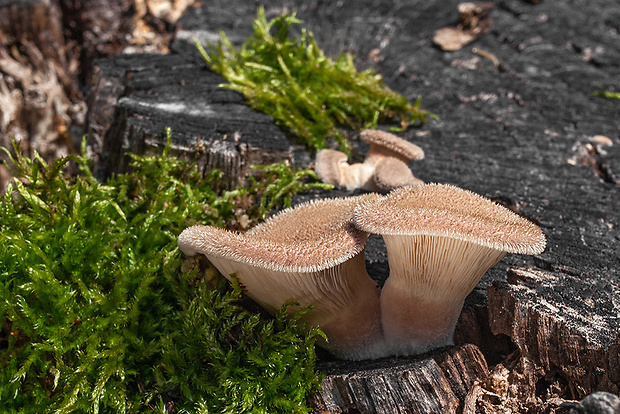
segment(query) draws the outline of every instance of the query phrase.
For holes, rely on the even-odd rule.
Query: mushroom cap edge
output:
[[[543,232],[537,225],[502,206],[476,193],[449,184],[425,184],[420,186],[403,187],[393,191],[384,198],[360,202],[355,208],[353,221],[355,226],[364,231],[384,235],[425,235],[449,237],[512,253],[527,254],[541,254],[546,245],[546,239]]]

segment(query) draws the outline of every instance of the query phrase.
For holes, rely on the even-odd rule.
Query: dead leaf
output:
[[[447,27],[437,30],[432,41],[443,50],[448,51],[455,51],[472,42],[486,33],[490,30],[492,22],[490,14],[495,5],[489,2],[467,2],[461,3],[457,6],[459,13],[459,23],[457,27]]]

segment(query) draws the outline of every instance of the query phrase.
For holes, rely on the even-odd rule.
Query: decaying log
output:
[[[0,145],[11,148],[10,139],[14,138],[22,143],[23,150],[30,155],[34,149],[49,161],[73,151],[74,146],[70,131],[72,125],[79,124],[85,110],[76,78],[76,64],[66,52],[66,46],[62,24],[62,16],[58,4],[53,0],[16,1],[0,2]]]
[[[172,147],[177,154],[198,163],[200,171],[208,171],[216,167],[224,172],[230,186],[236,185],[241,177],[246,176],[249,165],[264,164],[291,159],[290,144],[283,133],[273,122],[272,118],[250,109],[239,93],[220,87],[225,80],[205,67],[196,52],[196,56],[183,54],[163,55],[126,55],[98,62],[87,123],[88,141],[94,155],[102,157],[99,167],[104,176],[121,171],[126,167],[125,153],[132,152],[142,153],[154,150],[160,151],[164,142],[164,128],[169,127],[172,131]]]
[[[620,382],[620,332],[617,327],[618,311],[618,288],[602,280],[599,287],[593,286],[589,287],[575,281],[581,276],[540,270],[509,269],[506,282],[497,282],[488,289],[490,320],[493,333],[508,335],[523,355],[527,355],[535,364],[540,372],[554,373],[566,382],[570,399],[579,399],[599,389],[603,389],[618,393]]]
[[[22,150],[31,156],[34,149],[49,161],[75,151],[82,137],[86,107],[82,93],[83,82],[91,78],[94,59],[130,52],[148,51],[157,52],[168,51],[168,45],[177,20],[194,0],[74,0],[70,1],[48,0],[1,0],[0,5],[0,145],[10,148],[10,137],[14,138],[21,143]],[[0,165],[0,191],[8,178],[8,174],[4,166]],[[98,148],[94,147],[90,149],[96,159]]]
[[[620,398],[616,395],[605,392],[596,392],[581,400],[579,403],[572,406],[568,414],[616,414],[620,412]]]
[[[59,1],[63,16],[64,25],[75,53],[79,54],[80,66],[80,81],[86,83],[90,79],[96,59],[113,56],[123,53],[167,53],[176,22],[185,10],[195,0],[73,0],[71,1]]]
[[[119,0],[74,0],[70,1],[60,1],[59,6],[62,12],[62,19],[72,51],[80,61],[79,80],[83,83],[88,79],[93,67],[94,60],[98,58],[113,56],[120,54],[129,45],[132,40],[131,34],[136,25],[136,19],[134,15],[135,7],[133,1]]]
[[[465,345],[418,358],[393,358],[381,361],[365,361],[358,363],[352,368],[352,364],[339,361],[321,362],[317,368],[326,375],[322,380],[321,389],[314,398],[315,412],[344,413],[383,413],[387,414],[406,413],[429,413],[433,412],[452,413],[462,411],[466,395],[476,380],[485,378],[488,369],[484,356],[475,345]]]
[[[346,51],[356,54],[359,68],[371,66],[380,72],[389,86],[413,100],[421,94],[423,106],[442,118],[400,134],[424,148],[426,159],[411,165],[415,176],[428,182],[453,183],[491,198],[540,225],[548,239],[547,251],[533,259],[510,254],[486,275],[467,300],[454,337],[458,347],[417,358],[385,359],[365,363],[319,362],[318,369],[326,374],[321,392],[316,398],[317,411],[338,412],[428,412],[455,412],[558,411],[566,400],[577,400],[597,390],[619,393],[620,311],[620,184],[620,112],[617,101],[592,96],[594,90],[617,90],[620,80],[617,63],[620,59],[619,10],[613,0],[550,2],[500,2],[491,14],[494,23],[490,31],[475,42],[477,54],[467,47],[448,54],[431,45],[434,30],[456,23],[456,9],[446,0],[425,3],[348,1],[325,3],[274,1],[265,9],[268,16],[295,10],[330,57]],[[199,146],[201,168],[221,165],[237,180],[249,163],[291,158],[291,148],[283,133],[267,117],[247,109],[240,95],[216,87],[223,80],[207,70],[193,52],[192,35],[214,41],[218,29],[224,29],[235,42],[247,35],[256,10],[241,0],[215,0],[190,11],[180,22],[179,37],[170,56],[122,57],[100,62],[95,92],[103,106],[91,106],[92,122],[108,160],[108,170],[119,167],[123,152],[163,146],[163,127],[172,126],[174,148],[189,157]],[[390,274],[381,237],[371,237],[366,252],[368,272],[380,283]],[[446,368],[447,361],[461,361],[460,378]],[[345,195],[343,190],[302,196],[297,199]],[[208,162],[205,155],[210,149],[224,160]],[[367,148],[357,140],[352,144],[363,154]],[[480,368],[490,364],[488,374]]]

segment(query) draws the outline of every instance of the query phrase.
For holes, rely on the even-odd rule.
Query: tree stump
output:
[[[458,24],[456,2],[348,1],[309,4],[294,0],[273,2],[265,9],[268,17],[294,9],[330,56],[352,51],[359,69],[372,67],[381,73],[387,85],[414,101],[421,94],[423,106],[441,118],[400,134],[424,148],[427,159],[411,165],[415,175],[427,182],[452,183],[489,197],[540,225],[549,240],[546,251],[533,259],[510,254],[490,271],[468,298],[456,332],[454,348],[419,357],[389,358],[366,363],[320,362],[317,367],[325,374],[322,391],[314,398],[317,412],[462,412],[557,411],[569,400],[577,400],[597,390],[620,392],[620,214],[620,102],[591,95],[595,90],[616,90],[620,84],[620,9],[615,0],[548,2],[498,2],[490,14],[491,30],[467,47],[449,53],[432,44],[435,30]],[[163,145],[163,127],[172,126],[174,148],[184,155],[199,149],[202,168],[221,167],[231,175],[231,184],[239,181],[250,163],[288,159],[304,164],[313,154],[300,152],[268,118],[247,108],[239,95],[217,87],[223,80],[203,67],[189,42],[193,35],[214,41],[220,28],[236,41],[247,35],[256,9],[241,0],[217,0],[191,10],[179,22],[178,34],[169,56],[120,57],[99,62],[91,109],[89,143],[99,142],[105,172],[118,167],[126,150],[142,150]],[[380,238],[371,238],[366,253],[369,272],[380,282],[388,276],[387,258]],[[343,195],[343,190],[300,197],[299,199]],[[364,144],[354,140],[353,145],[363,154]]]
[[[97,166],[101,177],[122,171],[127,167],[124,155],[128,152],[143,153],[154,150],[160,151],[165,142],[165,128],[171,128],[173,149],[179,155],[198,163],[201,171],[208,171],[214,168],[222,170],[225,174],[224,183],[231,187],[235,185],[245,176],[250,165],[263,164],[290,159],[290,144],[283,133],[273,122],[272,118],[249,108],[239,93],[219,87],[225,80],[206,68],[198,57],[184,54],[164,55],[125,55],[97,62],[87,122],[87,139],[93,154],[98,160]]]

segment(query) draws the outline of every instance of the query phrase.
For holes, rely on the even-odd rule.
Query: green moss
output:
[[[609,99],[620,99],[620,92],[608,91],[596,91],[591,94],[594,96],[600,96]]]
[[[317,150],[325,147],[329,137],[335,139],[343,151],[350,153],[350,145],[340,127],[357,128],[376,126],[377,122],[398,118],[403,129],[417,120],[424,121],[431,113],[420,109],[420,98],[413,104],[408,102],[406,98],[385,86],[380,76],[371,70],[357,72],[351,54],[343,54],[335,60],[325,56],[318,46],[312,33],[302,28],[301,39],[290,38],[290,26],[301,22],[294,15],[283,15],[267,21],[262,6],[253,24],[254,34],[237,50],[224,33],[220,33],[221,41],[216,45],[209,45],[211,52],[207,52],[197,40],[196,45],[203,57],[213,70],[224,76],[229,83],[222,86],[242,92],[251,106],[272,116],[277,124],[290,130],[305,140],[309,147]]]
[[[266,321],[257,314],[249,314],[236,304],[239,299],[239,289],[217,298],[215,292],[200,285],[198,294],[179,314],[180,326],[163,340],[163,363],[169,378],[166,383],[173,392],[180,392],[188,401],[197,402],[198,412],[237,413],[300,413],[309,411],[303,403],[308,394],[318,388],[314,370],[315,356],[313,347],[315,330],[305,337],[297,324],[298,316],[292,320],[287,317],[284,307],[276,319]],[[194,406],[178,405],[190,411]]]
[[[305,337],[303,327],[281,315],[275,319],[262,317],[242,307],[239,290],[231,290],[226,283],[212,283],[201,266],[189,266],[175,244],[177,236],[188,225],[199,223],[221,226],[234,224],[240,201],[256,200],[261,207],[248,210],[255,221],[271,207],[281,207],[292,193],[317,185],[303,181],[313,173],[280,165],[267,168],[268,173],[248,190],[222,194],[214,193],[220,173],[215,170],[202,179],[195,168],[167,156],[168,146],[162,156],[133,156],[132,172],[118,176],[101,185],[91,173],[85,152],[47,164],[35,154],[35,160],[22,156],[17,146],[12,162],[16,175],[22,178],[11,183],[0,204],[0,370],[0,412],[46,413],[151,412],[173,402],[178,412],[306,412],[305,397],[318,386],[313,370],[314,358],[313,333]],[[82,173],[76,177],[65,176],[64,169],[69,162],[78,166]]]

